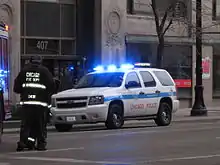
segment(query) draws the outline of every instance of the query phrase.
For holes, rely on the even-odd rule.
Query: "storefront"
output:
[[[76,0],[69,0],[57,2],[27,1],[21,1],[21,68],[27,63],[31,56],[40,55],[43,57],[43,65],[47,67],[53,75],[61,80],[64,75],[69,76],[72,81],[68,82],[70,87],[73,83],[73,72],[76,67],[83,67],[83,56],[77,55],[76,42],[76,31],[77,27],[76,8]]]
[[[192,46],[188,45],[179,45],[167,44],[165,46],[162,65],[163,63],[163,68],[167,70],[171,75],[176,83],[178,95],[179,99],[191,99],[192,97]],[[157,44],[149,43],[127,43],[126,48],[127,56],[127,60],[130,62],[148,62],[152,64],[150,65],[154,65],[156,64],[156,60]]]

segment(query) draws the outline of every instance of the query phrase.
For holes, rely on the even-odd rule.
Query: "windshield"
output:
[[[79,88],[87,88],[104,87],[120,87],[122,84],[124,74],[123,72],[119,72],[115,73],[115,72],[113,73],[98,73],[85,75],[79,82],[76,86],[77,90]]]

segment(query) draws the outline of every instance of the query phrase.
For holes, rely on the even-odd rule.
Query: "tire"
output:
[[[55,124],[55,127],[58,132],[69,132],[72,128],[72,124]]]
[[[117,129],[121,128],[124,124],[124,118],[122,106],[121,106],[117,104],[112,104],[109,109],[107,120],[105,124],[105,125],[107,128],[108,129]]]
[[[166,126],[170,125],[170,124],[172,120],[172,110],[170,106],[170,105],[165,102],[161,102],[163,103],[160,103],[159,110],[157,114],[157,118],[155,119],[155,123],[159,126]]]

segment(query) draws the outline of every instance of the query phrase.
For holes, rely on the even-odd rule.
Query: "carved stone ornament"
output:
[[[120,16],[117,12],[113,11],[114,12],[110,12],[108,16],[107,25],[109,30],[112,34],[116,34],[120,32],[119,31],[121,26],[121,20]]]
[[[120,32],[121,26],[121,17],[120,10],[111,10],[113,11],[109,12],[108,16],[106,18],[106,25],[107,29],[106,33],[107,37],[106,42],[106,46],[115,46],[120,44],[121,42]]]

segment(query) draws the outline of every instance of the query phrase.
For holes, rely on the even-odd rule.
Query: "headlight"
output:
[[[51,100],[51,105],[52,107],[56,107],[56,100],[57,99],[53,98]]]
[[[89,101],[89,105],[93,105],[104,104],[104,96],[93,96],[91,97],[90,97]]]

